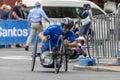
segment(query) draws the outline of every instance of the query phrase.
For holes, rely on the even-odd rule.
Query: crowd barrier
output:
[[[109,14],[107,15],[102,15],[94,16],[93,21],[94,19],[92,26],[92,28],[94,32],[93,42],[92,43],[94,48],[92,53],[91,51],[92,56],[98,58],[108,58],[106,59],[110,58],[109,59],[113,58],[117,58],[118,55],[117,54],[120,49],[119,45],[120,47],[120,14]]]
[[[30,32],[30,26],[28,21],[26,20],[4,20],[0,19],[0,48],[2,48],[6,45],[11,44],[25,44],[28,36],[29,36]],[[42,25],[43,23],[43,29],[44,29],[50,25],[55,24],[60,22],[60,18],[59,20],[57,19],[50,19],[51,23],[50,24],[47,22],[43,20]],[[35,40],[35,38],[37,34],[36,34],[33,39],[32,42],[32,44]]]
[[[30,32],[30,26],[27,20],[22,21],[18,20],[0,20],[0,44],[12,44],[25,43],[28,36]]]

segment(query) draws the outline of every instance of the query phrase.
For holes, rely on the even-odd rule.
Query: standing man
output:
[[[42,17],[49,23],[49,21],[48,17],[44,11],[43,11],[41,7],[40,9],[41,5],[39,2],[38,2],[35,3],[35,8],[31,9],[28,15],[28,19],[30,23],[31,27],[31,31],[26,43],[25,48],[26,52],[27,51],[29,50],[29,46],[33,38],[33,37],[37,31],[40,32],[44,31],[43,30],[42,21],[41,23]]]
[[[22,0],[15,0],[17,1],[17,5],[13,7],[12,14],[11,12],[12,16],[12,19],[20,20],[24,20],[23,17],[23,13],[21,8],[22,6]],[[16,44],[17,49],[18,48],[23,47],[19,44]]]
[[[78,25],[80,28],[79,27],[79,32],[80,36],[86,37],[84,36],[87,35],[88,33],[88,31],[90,27],[91,23],[92,15],[89,10],[90,10],[90,4],[85,4],[84,3],[83,8],[79,13],[78,18]]]
[[[22,0],[17,0],[17,4],[18,5],[14,6],[12,13],[12,17],[13,15],[12,19],[23,20],[23,13],[21,8],[22,6]]]

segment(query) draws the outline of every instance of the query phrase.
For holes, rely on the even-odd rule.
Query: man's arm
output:
[[[44,19],[49,23],[51,22],[49,20],[48,17],[44,11],[44,10],[41,9],[41,14]]]
[[[12,14],[13,15],[15,19],[22,20],[24,19],[22,18],[21,18],[16,14],[17,13],[13,11]]]
[[[71,43],[68,43],[68,46],[75,47],[77,46],[77,42],[75,41]]]
[[[64,41],[64,45],[67,46],[73,47],[77,47],[77,42],[76,41],[72,42],[68,41],[70,40],[65,39]]]

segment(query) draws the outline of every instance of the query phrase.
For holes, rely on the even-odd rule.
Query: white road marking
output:
[[[29,56],[2,56],[4,57],[0,57],[0,59],[5,59],[18,60],[31,60],[31,57]]]

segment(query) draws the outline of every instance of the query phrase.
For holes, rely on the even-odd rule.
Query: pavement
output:
[[[77,65],[75,64],[73,68],[73,70],[82,71],[95,71],[104,72],[102,71],[107,72],[105,71],[109,72],[107,71],[114,72],[120,72],[120,64],[115,63],[117,62],[111,63],[105,62],[103,63],[98,63],[94,66],[86,66],[78,64]]]
[[[96,61],[96,65],[94,66],[84,66],[79,64],[78,61],[79,63],[79,58],[77,59],[69,62],[74,63],[76,64],[72,64],[73,66],[73,70],[82,71],[101,71],[99,72],[103,71],[107,71],[116,72],[120,72],[120,63],[119,65],[115,62],[118,60],[114,59],[108,59],[110,60],[106,59],[99,59],[99,63],[97,59]],[[7,53],[8,55],[9,51],[10,50],[10,51],[15,49],[10,49],[6,50],[7,49],[1,49],[3,54],[4,51],[5,55]],[[16,54],[16,51],[21,51],[22,53],[22,51],[18,49],[19,50],[15,50],[15,52]],[[19,52],[19,53],[20,53],[21,52]],[[26,51],[26,53],[27,53],[27,52]]]
[[[120,72],[120,66],[113,66],[115,65],[111,66],[113,65],[109,66],[102,66],[104,65],[98,66],[86,66],[74,65],[73,70],[75,70],[79,71],[77,70],[82,71],[101,71],[99,72],[104,71],[116,72]]]

